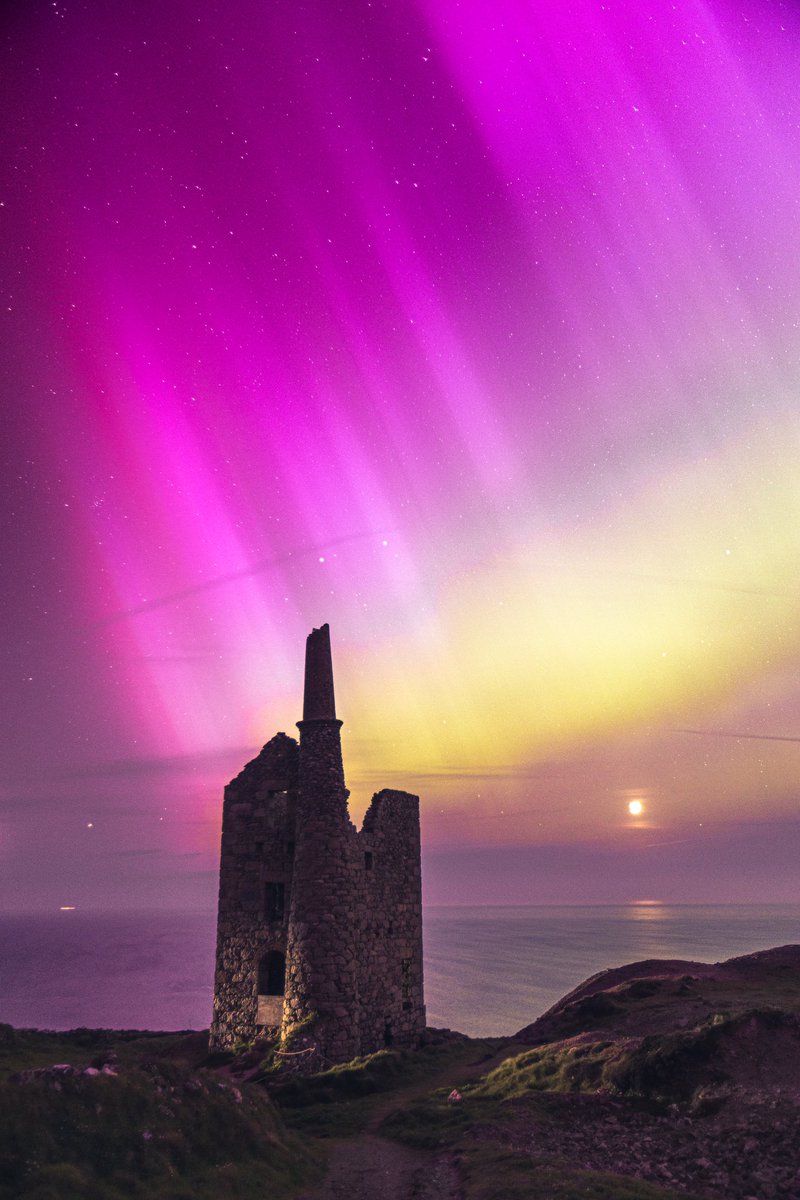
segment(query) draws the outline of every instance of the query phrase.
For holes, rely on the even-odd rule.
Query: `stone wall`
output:
[[[372,1052],[386,1045],[415,1046],[425,1026],[423,986],[419,797],[405,792],[384,789],[373,797],[358,838],[357,911],[362,922],[357,941],[360,951],[361,1004],[360,1027],[361,1053]]]
[[[261,1005],[261,1014],[269,1022],[259,1023],[259,966],[270,952],[285,954],[292,887],[299,766],[299,749],[296,741],[279,732],[224,790],[214,1010],[210,1038],[211,1049],[225,1049],[281,1026],[283,1002]]]

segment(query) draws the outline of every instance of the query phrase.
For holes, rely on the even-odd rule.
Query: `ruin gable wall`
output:
[[[296,838],[296,810],[298,794],[299,750],[296,741],[282,733],[275,736],[224,790],[214,1011],[210,1039],[211,1049],[227,1049],[281,1024],[283,997],[267,997],[269,953],[285,955]],[[273,966],[272,990],[278,986],[277,973]]]
[[[425,1025],[422,979],[422,937],[419,798],[407,792],[385,789],[374,796],[357,839],[358,864],[357,905],[360,927],[359,935],[361,991],[360,1037],[363,1054],[388,1045],[415,1046]]]

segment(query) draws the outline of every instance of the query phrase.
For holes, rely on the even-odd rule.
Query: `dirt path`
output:
[[[312,1193],[304,1193],[302,1200],[413,1200],[462,1200],[455,1166],[448,1155],[436,1155],[412,1149],[373,1134],[366,1133],[336,1144],[330,1159],[328,1174],[321,1188]]]
[[[377,1129],[388,1114],[402,1105],[443,1087],[460,1087],[491,1069],[515,1050],[506,1045],[474,1062],[448,1068],[434,1078],[391,1093],[378,1103],[365,1130],[361,1133],[332,1143],[326,1179],[316,1191],[303,1193],[297,1200],[463,1200],[456,1163],[451,1152],[434,1152],[408,1147],[379,1135]]]

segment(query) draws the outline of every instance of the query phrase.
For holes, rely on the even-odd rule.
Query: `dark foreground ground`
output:
[[[665,1200],[682,1196],[751,1200],[800,1200],[800,946],[789,946],[714,965],[683,962],[642,962],[595,976],[514,1038],[479,1041],[436,1030],[418,1053],[388,1051],[303,1080],[276,1072],[274,1047],[245,1048],[235,1059],[208,1061],[204,1035],[79,1030],[59,1035],[0,1026],[0,1200],[249,1200],[288,1197],[317,1200]],[[447,1100],[454,1087],[462,1099]]]

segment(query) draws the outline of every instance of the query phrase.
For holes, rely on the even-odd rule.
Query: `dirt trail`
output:
[[[452,1152],[434,1152],[408,1147],[378,1135],[377,1129],[388,1114],[404,1104],[445,1086],[458,1088],[490,1070],[515,1050],[508,1044],[474,1062],[448,1068],[435,1077],[393,1092],[378,1103],[364,1131],[349,1138],[332,1142],[327,1175],[321,1186],[312,1192],[306,1192],[297,1200],[463,1200],[457,1166]]]
[[[373,1134],[366,1133],[336,1144],[330,1159],[328,1174],[322,1186],[316,1192],[303,1194],[302,1200],[413,1200],[462,1200],[455,1166],[449,1157],[412,1149]]]

